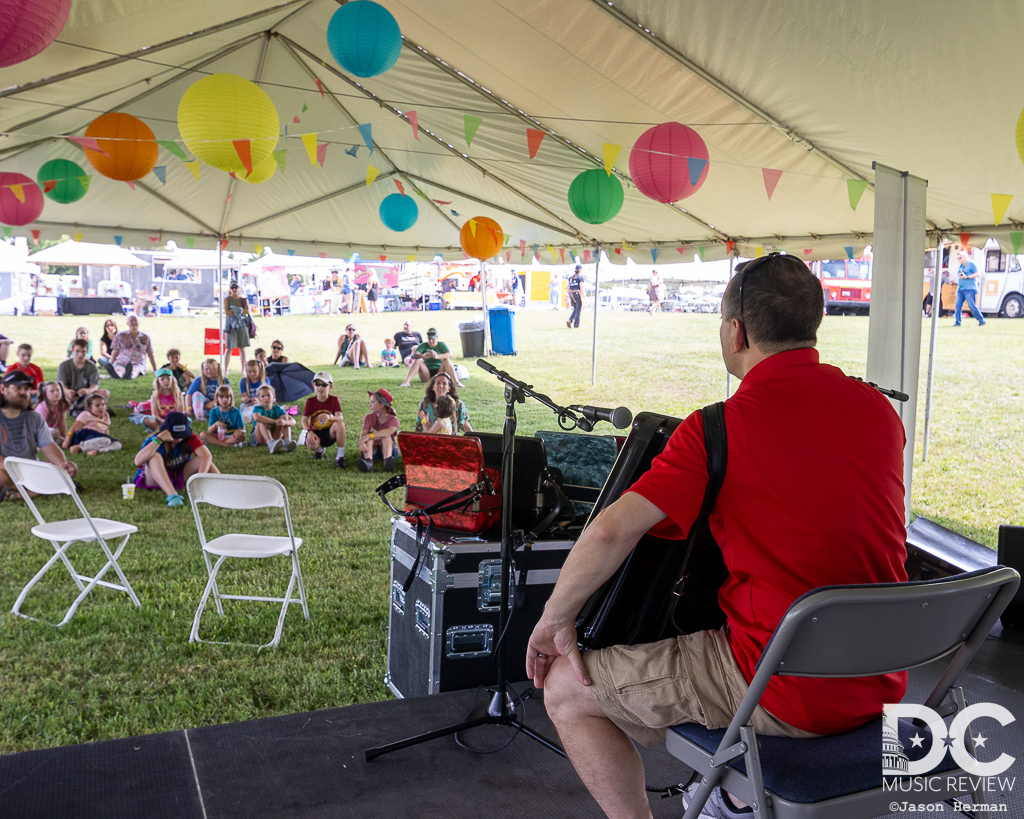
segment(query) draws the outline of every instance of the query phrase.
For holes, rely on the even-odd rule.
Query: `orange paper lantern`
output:
[[[495,221],[487,217],[478,216],[466,222],[460,232],[460,245],[467,255],[482,261],[494,257],[504,244],[504,235],[501,226]]]
[[[142,178],[155,167],[158,156],[158,149],[153,132],[145,123],[133,116],[123,113],[107,113],[92,121],[84,136],[97,139],[100,148],[103,153],[86,148],[85,155],[92,167],[103,176],[120,181],[133,181]]]

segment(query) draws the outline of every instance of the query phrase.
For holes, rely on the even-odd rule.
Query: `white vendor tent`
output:
[[[127,250],[117,246],[68,240],[35,253],[27,257],[27,261],[38,264],[91,266],[98,267],[148,267],[146,263]]]

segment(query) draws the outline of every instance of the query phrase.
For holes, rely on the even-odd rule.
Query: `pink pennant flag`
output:
[[[320,79],[317,76],[316,80],[316,84],[322,98],[325,96],[324,90]]]
[[[435,199],[431,200],[440,205],[448,205],[452,204],[452,201],[447,201]]]
[[[321,168],[325,165],[326,154],[329,143],[319,143],[316,148],[317,162]]]
[[[784,171],[767,168],[762,168],[763,178],[766,192],[770,202],[774,191],[783,172]]]
[[[294,115],[293,118],[292,122],[296,124],[300,124],[300,119],[298,115]]]
[[[149,241],[154,242],[154,243],[159,241],[160,237],[158,236],[149,236]]]
[[[418,134],[418,118],[416,110],[407,111],[407,117],[412,127],[414,137],[417,141],[421,141]]]
[[[535,158],[541,143],[546,135],[545,131],[537,129],[527,128],[527,136],[529,156],[531,159]]]
[[[519,245],[521,254],[521,258],[525,258],[526,244],[526,240],[520,240]]]
[[[233,196],[233,193],[229,193],[225,200],[224,201],[225,205]]]
[[[803,251],[804,255],[809,255],[813,252],[813,248],[804,248]]]
[[[327,257],[327,253],[325,252],[321,252],[320,251],[319,256],[321,259],[325,259]]]
[[[404,198],[405,194],[406,196],[404,186],[401,181],[395,179],[394,182],[399,191]]]
[[[507,262],[510,262],[511,252],[512,251],[505,251],[506,259]]]
[[[69,140],[79,145],[83,148],[95,151],[109,157],[109,153],[103,150],[100,146],[96,138],[90,137],[69,137]]]
[[[680,247],[676,247],[677,252],[681,254],[681,255],[685,255],[686,250],[686,246],[678,246]]]
[[[135,181],[133,180],[127,180],[126,182],[130,188],[134,191],[135,189]]]
[[[591,258],[591,251],[588,249],[584,249],[583,253],[584,263],[589,263]]]
[[[231,141],[246,171],[247,176],[251,174],[253,169],[251,154],[251,143],[249,139],[240,139]]]

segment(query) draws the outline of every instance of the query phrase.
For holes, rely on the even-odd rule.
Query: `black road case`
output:
[[[386,684],[397,697],[412,697],[497,683],[496,642],[498,638],[501,570],[500,542],[449,530],[435,530],[414,578],[407,592],[403,590],[417,556],[416,528],[397,516],[392,523],[390,606]],[[528,639],[552,590],[573,540],[547,540],[534,543],[528,558],[521,549],[514,554],[513,565],[517,589],[524,592],[522,607],[514,608],[507,628],[509,681],[525,681],[525,655]],[[523,587],[520,578],[525,564],[527,582]]]

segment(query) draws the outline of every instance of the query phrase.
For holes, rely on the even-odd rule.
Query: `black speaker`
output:
[[[998,563],[1016,570],[1024,576],[1024,526],[1000,525],[998,539]],[[1024,629],[1024,584],[1022,584],[1014,597],[1001,616],[1001,622],[1004,627],[1010,629]]]

